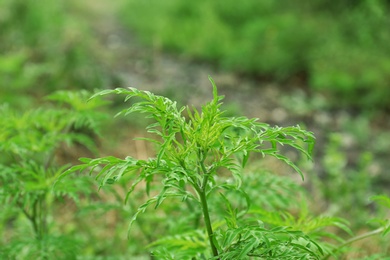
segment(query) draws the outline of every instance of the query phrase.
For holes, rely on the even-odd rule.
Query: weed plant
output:
[[[299,198],[302,193],[296,184],[289,184],[278,177],[258,169],[248,172],[242,171],[249,160],[249,155],[257,153],[263,156],[272,157],[291,166],[303,179],[303,173],[291,160],[280,152],[280,145],[289,146],[311,159],[314,142],[314,134],[298,127],[273,127],[245,117],[226,117],[221,109],[223,97],[218,95],[216,86],[210,77],[213,87],[213,99],[201,107],[200,112],[195,108],[184,107],[178,108],[176,102],[167,98],[133,88],[105,90],[93,95],[91,99],[108,94],[116,94],[125,95],[125,101],[133,100],[133,104],[128,108],[121,111],[117,115],[127,115],[134,112],[143,113],[154,121],[146,130],[156,138],[139,138],[156,145],[156,156],[143,160],[128,156],[123,159],[112,156],[97,158],[80,158],[82,164],[71,167],[60,176],[59,182],[71,173],[85,171],[96,176],[100,183],[100,188],[118,183],[122,185],[128,183],[125,202],[134,205],[133,195],[138,193],[141,184],[145,185],[147,200],[136,208],[130,221],[129,230],[130,237],[134,222],[141,220],[139,227],[150,243],[148,247],[154,257],[161,259],[244,259],[256,258],[277,259],[318,259],[327,258],[338,253],[340,248],[324,240],[325,238],[338,240],[343,248],[347,244],[338,234],[327,231],[327,227],[334,226],[352,234],[346,221],[340,218],[321,216],[317,217],[310,214],[305,202],[293,203],[299,199],[290,197],[289,190]],[[150,214],[145,213],[151,206],[164,211],[166,216],[156,213],[157,222],[165,219],[165,234],[155,233],[157,229],[150,229]],[[298,205],[295,215],[286,210],[293,205]],[[383,228],[373,234],[384,232]]]
[[[94,110],[103,103],[96,100],[86,104],[85,99],[89,94],[85,92],[74,93],[62,91],[49,96],[48,100],[58,105],[48,105],[22,113],[6,105],[2,105],[0,109],[0,155],[0,202],[1,206],[0,217],[0,231],[2,235],[0,243],[0,255],[2,259],[76,259],[79,249],[79,239],[68,234],[55,218],[58,214],[58,205],[66,198],[72,198],[78,203],[81,196],[89,196],[93,185],[88,179],[80,177],[76,179],[70,179],[59,185],[54,193],[52,189],[53,183],[68,165],[61,162],[60,150],[67,146],[84,147],[93,152],[97,151],[94,138],[100,128],[97,122],[101,120],[102,114]]]
[[[220,110],[222,97],[218,95],[214,85],[214,98],[199,111],[194,108],[183,107],[178,109],[173,101],[146,91],[120,89],[104,91],[94,95],[93,102],[85,103],[88,93],[58,92],[47,97],[53,104],[23,113],[17,111],[6,105],[1,108],[0,138],[0,200],[2,207],[0,214],[0,230],[2,234],[0,256],[5,259],[90,259],[98,257],[112,257],[125,260],[129,255],[142,259],[148,251],[157,259],[206,259],[210,258],[231,259],[265,258],[288,259],[298,256],[308,259],[327,259],[333,255],[337,258],[352,249],[351,244],[362,239],[383,233],[389,232],[389,224],[385,217],[372,219],[373,226],[383,226],[372,231],[344,240],[345,235],[327,228],[335,226],[351,234],[346,220],[327,216],[315,216],[308,208],[308,196],[298,184],[290,178],[266,171],[266,166],[257,162],[258,157],[267,156],[288,164],[299,173],[303,174],[295,164],[280,153],[279,145],[283,144],[297,149],[310,158],[313,142],[313,134],[297,127],[274,127],[243,117],[228,117]],[[146,160],[139,160],[132,157],[121,159],[111,156],[95,159],[80,159],[86,164],[74,166],[60,175],[69,164],[63,164],[70,158],[63,158],[63,149],[71,144],[78,149],[96,151],[94,135],[98,133],[101,114],[97,109],[103,103],[96,97],[110,93],[124,94],[136,103],[120,113],[143,112],[153,121],[158,121],[146,129],[157,138],[142,138],[156,146],[157,155]],[[80,175],[64,178],[68,174],[79,170],[97,174],[101,188],[107,191],[99,198],[93,193],[94,186],[87,176]],[[121,240],[123,220],[131,214],[136,225],[132,226],[127,244]],[[62,213],[64,205],[69,204],[70,197],[78,207],[65,214],[75,215],[69,219]],[[388,196],[375,196],[375,200],[388,207]],[[111,221],[102,221],[100,216],[110,215]],[[124,196],[128,205],[119,205]],[[378,255],[372,259],[381,259],[386,253]],[[56,190],[50,189],[56,181]],[[110,232],[104,230],[108,224]]]

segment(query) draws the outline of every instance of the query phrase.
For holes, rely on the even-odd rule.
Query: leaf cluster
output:
[[[92,112],[101,104],[97,101],[90,104],[82,105],[81,100],[88,94],[84,92],[74,93],[63,91],[49,96],[48,100],[57,102],[23,112],[13,109],[8,105],[0,106],[0,154],[0,202],[4,207],[4,211],[0,212],[0,219],[5,222],[0,224],[0,228],[7,229],[7,225],[1,225],[8,222],[12,223],[17,220],[30,225],[30,229],[24,229],[24,236],[20,235],[17,227],[9,233],[9,240],[0,242],[13,246],[5,246],[1,252],[11,258],[18,253],[16,248],[24,248],[24,254],[37,259],[46,254],[58,259],[62,259],[74,256],[76,246],[76,242],[65,235],[52,234],[51,230],[55,208],[54,202],[68,196],[77,200],[80,193],[84,191],[90,194],[90,180],[79,178],[70,185],[60,185],[53,193],[52,186],[58,176],[69,166],[62,164],[59,150],[65,147],[74,146],[84,147],[93,152],[98,150],[93,136],[97,134],[99,123],[103,118],[96,112]]]
[[[302,172],[291,160],[280,152],[280,146],[289,146],[311,159],[314,142],[314,137],[312,133],[302,129],[298,126],[292,127],[272,127],[265,123],[261,123],[256,119],[249,119],[245,117],[226,117],[221,109],[223,96],[219,96],[214,81],[210,78],[213,88],[213,99],[204,105],[199,110],[194,107],[182,107],[178,108],[176,102],[167,98],[133,88],[125,89],[121,88],[101,91],[92,96],[91,99],[108,94],[116,94],[125,95],[125,101],[133,100],[133,104],[116,115],[127,115],[134,112],[145,114],[145,118],[150,118],[155,122],[147,127],[147,132],[153,134],[156,138],[141,138],[156,145],[156,156],[145,160],[141,160],[128,156],[123,159],[110,156],[95,159],[87,158],[80,158],[81,164],[70,168],[61,175],[60,180],[72,172],[87,171],[91,174],[96,174],[96,179],[100,180],[100,187],[117,182],[127,175],[131,183],[126,196],[125,202],[140,183],[145,183],[147,195],[151,195],[151,185],[158,185],[160,192],[156,195],[152,196],[138,208],[130,222],[130,227],[140,214],[153,204],[156,209],[168,198],[178,199],[187,203],[189,209],[203,209],[204,219],[211,245],[215,244],[213,252],[216,256],[217,249],[223,251],[216,238],[212,236],[212,230],[207,203],[218,191],[238,190],[247,198],[248,206],[253,198],[249,198],[241,188],[242,184],[242,169],[246,166],[250,153],[257,153],[263,156],[271,156],[288,164],[303,177]],[[242,227],[240,231],[253,229],[253,227],[246,229]],[[236,243],[241,244],[248,239]],[[161,181],[160,185],[155,183]]]
[[[147,113],[146,117],[157,121],[147,127],[147,132],[155,134],[158,138],[139,138],[154,143],[158,148],[156,158],[152,158],[146,161],[133,158],[119,159],[111,156],[99,159],[81,159],[84,164],[71,168],[67,173],[78,170],[83,170],[89,167],[105,166],[98,176],[105,176],[100,184],[104,185],[109,178],[111,183],[114,179],[110,177],[115,174],[117,181],[123,174],[141,169],[143,178],[159,173],[168,173],[167,180],[173,179],[181,180],[195,184],[202,180],[202,175],[207,174],[213,178],[220,168],[227,168],[237,177],[236,182],[237,187],[240,187],[239,173],[241,168],[245,166],[250,153],[254,152],[275,157],[285,162],[296,170],[303,177],[302,173],[291,160],[281,154],[278,145],[288,145],[298,150],[310,158],[314,143],[314,137],[312,133],[301,129],[299,126],[293,127],[271,127],[267,124],[258,122],[257,119],[250,119],[243,117],[224,117],[220,108],[223,97],[218,95],[214,84],[214,99],[202,107],[201,113],[194,108],[185,107],[177,108],[176,103],[164,97],[155,95],[147,91],[141,91],[134,88],[107,90],[95,94],[92,98],[108,94],[126,94],[125,102],[134,97],[143,99],[135,103],[131,107],[120,112],[116,115],[127,115],[134,112]],[[188,113],[188,119],[184,116],[184,112]]]

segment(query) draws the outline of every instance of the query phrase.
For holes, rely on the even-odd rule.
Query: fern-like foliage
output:
[[[229,259],[249,259],[252,257],[263,259],[320,259],[320,257],[323,253],[322,248],[313,240],[302,232],[300,231],[295,231],[285,227],[276,227],[271,229],[267,229],[261,225],[248,225],[241,227],[228,229],[224,235],[224,238],[221,244],[221,248],[220,259],[228,260]]]
[[[376,195],[378,196],[373,196],[371,199],[376,202],[380,205],[390,210],[390,197],[385,195]],[[374,221],[380,223],[382,226],[383,231],[382,232],[383,235],[386,235],[390,233],[390,219],[379,219],[377,218],[372,221]]]
[[[211,257],[209,253],[209,248],[207,235],[204,231],[200,230],[194,230],[183,234],[179,234],[170,236],[166,236],[152,243],[147,247],[153,247],[152,254],[159,259],[191,259],[205,257],[203,256]]]
[[[5,207],[0,214],[1,220],[5,222],[18,219],[22,219],[29,224],[31,228],[23,231],[24,235],[20,236],[17,231],[17,227],[10,233],[10,241],[3,241],[13,247],[1,246],[2,253],[11,259],[23,251],[23,258],[46,259],[67,259],[74,257],[77,246],[75,241],[64,236],[51,234],[50,227],[52,220],[54,200],[67,195],[76,199],[81,190],[89,184],[85,180],[81,183],[77,181],[72,183],[73,186],[65,185],[60,185],[56,191],[52,191],[53,184],[58,177],[68,166],[59,163],[57,150],[62,147],[76,144],[84,146],[93,151],[98,151],[92,136],[85,133],[94,133],[98,128],[97,122],[102,120],[94,110],[100,105],[98,100],[90,104],[83,105],[74,103],[82,100],[86,93],[59,92],[48,98],[67,105],[51,104],[24,112],[17,111],[4,104],[0,109],[0,154],[0,203]]]
[[[230,169],[236,178],[236,185],[240,187],[240,170],[246,163],[250,153],[255,152],[275,157],[284,161],[302,174],[299,168],[290,160],[279,152],[277,144],[291,146],[302,152],[310,159],[314,141],[314,137],[312,133],[301,129],[299,126],[283,128],[279,127],[271,127],[264,123],[258,123],[257,119],[223,117],[223,111],[219,111],[223,97],[217,95],[216,89],[214,85],[214,100],[202,107],[202,112],[185,107],[177,108],[176,103],[164,97],[155,95],[147,91],[141,91],[133,88],[125,89],[105,90],[94,95],[91,99],[100,96],[110,94],[126,94],[125,102],[134,97],[143,99],[116,115],[127,115],[134,112],[147,113],[146,118],[153,118],[156,122],[147,127],[148,132],[156,134],[157,139],[139,138],[159,145],[159,149],[155,158],[145,161],[129,157],[121,159],[110,156],[96,159],[81,158],[83,164],[73,167],[64,173],[61,178],[72,172],[91,168],[90,173],[100,165],[105,166],[99,172],[97,178],[101,177],[101,185],[110,184],[119,179],[125,174],[140,170],[140,179],[145,179],[149,184],[152,179],[147,178],[159,173],[165,174],[168,170],[166,182],[167,187],[171,185],[169,180],[180,180],[195,184],[200,178],[204,170],[213,177],[222,168]],[[232,155],[242,155],[241,163],[237,162]],[[189,121],[183,116],[185,110],[189,115]],[[197,163],[199,159],[203,161],[204,169]],[[307,144],[308,148],[303,147],[301,141]],[[131,193],[133,187],[128,191]]]
[[[302,129],[298,126],[290,127],[272,127],[255,119],[251,119],[244,117],[226,117],[221,107],[223,97],[218,95],[217,88],[210,77],[213,88],[213,99],[199,109],[187,107],[178,108],[176,102],[167,98],[133,88],[125,89],[121,88],[101,91],[91,97],[92,100],[97,97],[109,94],[125,95],[125,101],[134,100],[130,107],[121,111],[116,115],[127,115],[135,112],[144,113],[146,118],[151,118],[154,122],[146,128],[148,132],[154,134],[156,138],[141,138],[157,146],[156,156],[147,160],[140,160],[129,156],[123,159],[110,156],[95,159],[85,158],[80,159],[82,164],[70,168],[61,175],[59,181],[72,172],[87,171],[91,174],[96,174],[96,179],[100,180],[100,185],[113,184],[127,175],[131,181],[125,200],[126,202],[138,184],[145,183],[147,193],[158,178],[162,183],[159,194],[151,197],[138,208],[130,222],[130,226],[149,206],[159,207],[167,198],[176,198],[187,203],[202,212],[205,226],[213,257],[217,257],[228,248],[250,248],[239,255],[240,257],[252,253],[262,242],[255,235],[256,245],[252,240],[251,234],[242,240],[238,240],[234,242],[237,246],[228,245],[224,247],[218,246],[219,242],[213,234],[213,227],[208,204],[210,199],[222,190],[239,190],[245,197],[245,191],[241,189],[243,177],[243,168],[247,164],[250,153],[256,153],[266,156],[271,156],[288,164],[303,177],[301,170],[287,157],[280,152],[280,145],[289,146],[311,159],[314,142],[314,137],[312,133]],[[295,240],[306,236],[287,236],[291,247],[301,247]],[[240,232],[246,232],[253,228],[258,231],[259,235],[269,231],[252,226],[239,228]],[[286,235],[295,233],[283,229]],[[225,174],[226,170],[230,173],[231,178]],[[308,248],[305,253],[313,254]],[[283,250],[278,253],[288,254]],[[243,245],[247,242],[253,246]]]

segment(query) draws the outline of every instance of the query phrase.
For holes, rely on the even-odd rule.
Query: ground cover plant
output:
[[[287,157],[281,154],[280,145],[290,147],[310,159],[314,144],[314,135],[298,126],[290,127],[272,127],[267,124],[243,117],[225,117],[221,107],[223,97],[218,95],[214,82],[210,79],[213,86],[213,99],[199,109],[186,107],[177,108],[177,103],[167,98],[133,88],[106,90],[97,93],[91,99],[108,94],[126,95],[125,100],[134,102],[129,108],[122,111],[117,115],[127,115],[135,112],[144,113],[155,122],[148,126],[147,130],[154,138],[145,137],[141,139],[156,145],[156,156],[143,160],[128,156],[124,159],[113,156],[98,158],[80,158],[81,164],[72,167],[61,175],[59,183],[68,175],[75,172],[88,172],[96,175],[101,188],[117,183],[128,185],[128,190],[124,197],[125,201],[133,203],[132,197],[139,191],[141,184],[145,185],[146,201],[135,210],[129,226],[129,234],[134,223],[151,207],[157,209],[169,205],[165,209],[168,213],[163,220],[167,221],[171,227],[149,244],[148,248],[157,259],[247,259],[254,258],[277,259],[326,259],[340,252],[339,247],[323,239],[330,238],[340,242],[342,248],[355,240],[345,242],[337,233],[327,232],[326,227],[335,226],[351,234],[346,221],[338,218],[321,216],[311,216],[304,204],[300,203],[297,215],[281,210],[283,203],[289,206],[293,204],[291,197],[271,191],[267,200],[266,192],[257,196],[254,188],[248,189],[253,183],[260,182],[258,186],[272,191],[272,183],[278,183],[278,179],[272,177],[264,171],[254,169],[247,177],[243,169],[249,161],[249,155],[253,153],[272,157],[290,166],[303,177],[301,170]],[[295,192],[300,189],[293,185],[284,185],[279,182],[275,189],[284,187]],[[155,230],[144,231],[144,234],[149,237]],[[370,235],[389,230],[385,227]]]

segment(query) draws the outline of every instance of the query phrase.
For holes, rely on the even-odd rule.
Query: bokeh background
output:
[[[22,118],[25,112],[54,105],[45,97],[57,91],[69,90],[93,92],[100,89],[130,86],[164,95],[183,105],[199,105],[211,98],[212,90],[208,75],[216,82],[229,114],[256,117],[269,124],[284,126],[297,124],[314,133],[317,139],[314,164],[295,159],[306,175],[305,183],[287,175],[310,194],[309,209],[313,214],[338,216],[347,219],[356,234],[375,228],[377,223],[369,220],[379,216],[386,218],[389,213],[376,205],[370,198],[376,195],[390,195],[390,17],[390,2],[386,0],[298,1],[245,0],[240,2],[228,0],[205,1],[159,0],[138,1],[126,0],[109,1],[39,0],[0,0],[0,106],[11,109]],[[98,192],[93,178],[85,178],[77,203],[67,196],[62,202],[51,203],[50,224],[52,232],[67,237],[68,244],[77,259],[149,259],[144,246],[175,224],[156,224],[167,221],[165,214],[146,214],[130,239],[126,239],[127,224],[137,204],[124,206],[122,198],[127,186],[114,187]],[[112,99],[110,104],[97,110],[108,115],[101,125],[102,138],[94,137],[98,147],[94,154],[81,147],[70,148],[65,144],[56,146],[55,162],[58,166],[77,163],[79,157],[104,155],[148,157],[153,155],[153,147],[141,141],[133,141],[134,137],[143,135],[142,130],[147,122],[141,117],[110,119],[124,105],[120,99]],[[0,245],[9,256],[20,252],[20,259],[38,251],[39,246],[30,242],[33,232],[20,207],[5,203],[0,211]],[[390,253],[388,237],[377,237],[357,244],[352,252],[345,252],[342,259],[381,259]],[[0,170],[18,163],[6,146],[0,144]],[[56,258],[46,258],[40,255],[41,259],[71,259],[57,247],[51,251]],[[265,162],[262,166],[279,174],[287,169]],[[3,171],[0,184],[5,185],[11,173]],[[1,195],[6,202],[5,189],[0,188]],[[2,121],[8,120],[4,110]]]

